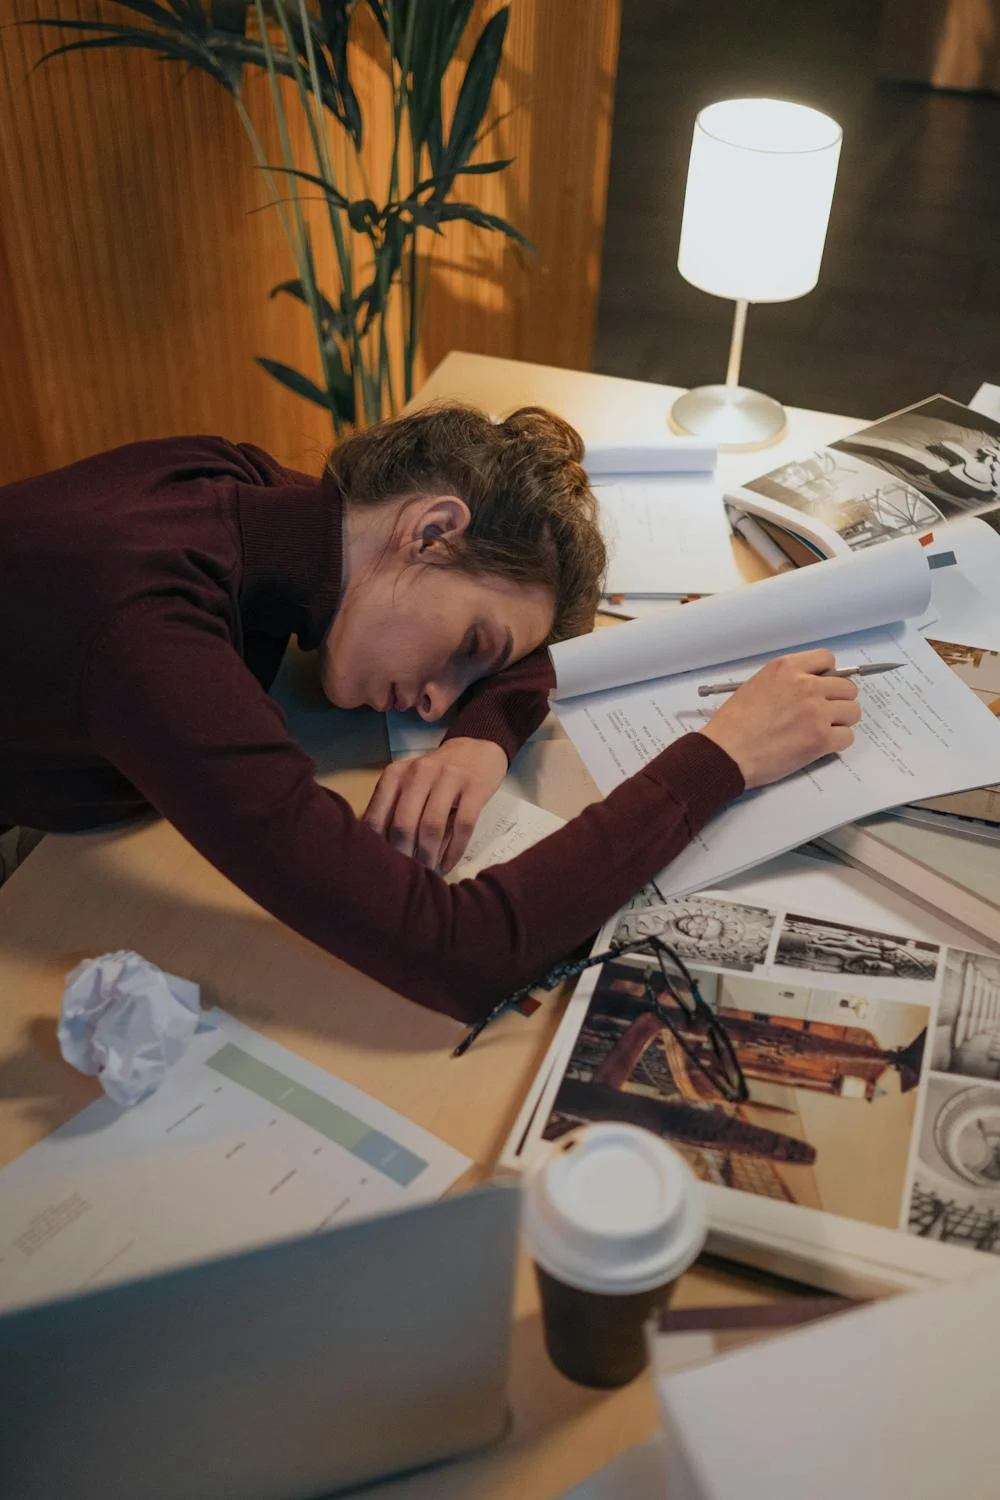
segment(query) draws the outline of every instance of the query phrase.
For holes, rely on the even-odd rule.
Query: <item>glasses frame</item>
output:
[[[749,1088],[733,1044],[723,1024],[705,1001],[692,974],[679,954],[659,936],[652,936],[612,945],[600,953],[577,960],[566,960],[555,965],[541,980],[523,987],[506,997],[469,1029],[451,1055],[461,1057],[485,1028],[509,1010],[518,1006],[536,989],[552,990],[565,981],[579,977],[588,968],[609,963],[623,957],[656,955],[663,987],[689,1021],[703,1027],[718,1065],[718,1070],[705,1064],[685,1040],[656,992],[650,973],[646,975],[642,1003],[678,1043],[688,1060],[711,1084],[727,1103],[743,1103],[749,1100]],[[676,969],[689,995],[673,981],[666,965],[668,960]]]

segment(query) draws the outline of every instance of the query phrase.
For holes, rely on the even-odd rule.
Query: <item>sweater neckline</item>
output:
[[[328,477],[313,479],[296,475],[288,484],[237,487],[237,512],[243,547],[244,566],[239,603],[245,626],[272,634],[296,634],[303,650],[317,649],[339,606],[343,583],[343,510],[339,488]]]

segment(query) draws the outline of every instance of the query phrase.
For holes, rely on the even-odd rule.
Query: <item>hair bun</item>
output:
[[[541,406],[525,406],[514,411],[500,425],[506,435],[514,439],[542,440],[561,457],[576,463],[581,463],[584,455],[584,443],[576,429],[563,418]]]

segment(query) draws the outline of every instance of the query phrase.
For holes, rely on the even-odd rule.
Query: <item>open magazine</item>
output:
[[[975,514],[1000,502],[1000,421],[938,394],[726,493],[727,503],[754,516],[796,564],[863,548],[906,535],[927,533],[947,521]]]
[[[747,1103],[728,1103],[696,1064],[709,1043],[660,985],[655,959],[635,954],[620,957],[583,975],[500,1162],[507,1169],[522,1170],[587,1121],[621,1120],[641,1125],[677,1145],[709,1190],[710,1250],[851,1295],[871,1295],[974,1271],[977,1253],[1000,1255],[1000,960],[902,933],[835,921],[822,914],[708,891],[651,905],[648,892],[601,932],[595,950],[656,935],[674,947],[692,971],[702,996],[726,1031],[749,1089]],[[671,1025],[663,1025],[643,998],[648,974]]]
[[[775,654],[821,644],[832,650],[840,666],[893,662],[895,670],[859,680],[863,713],[853,747],[777,784],[747,793],[710,822],[656,881],[664,897],[705,888],[843,824],[897,805],[983,786],[996,780],[1000,759],[1000,723],[987,704],[959,678],[912,624],[928,612],[932,577],[960,569],[933,565],[955,559],[946,542],[923,549],[914,538],[905,538],[687,605],[682,611],[560,643],[552,648],[557,684],[552,706],[603,795],[640,769],[671,742],[704,725],[720,699],[699,697],[699,688],[720,681],[743,681]],[[998,543],[997,535],[979,522],[966,522]]]

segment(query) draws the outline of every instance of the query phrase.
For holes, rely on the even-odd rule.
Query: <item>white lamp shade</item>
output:
[[[751,302],[777,302],[803,296],[817,284],[839,159],[842,130],[829,116],[806,106],[770,99],[742,99],[718,102],[701,111],[695,123],[678,256],[678,270],[693,285],[718,296]]]

